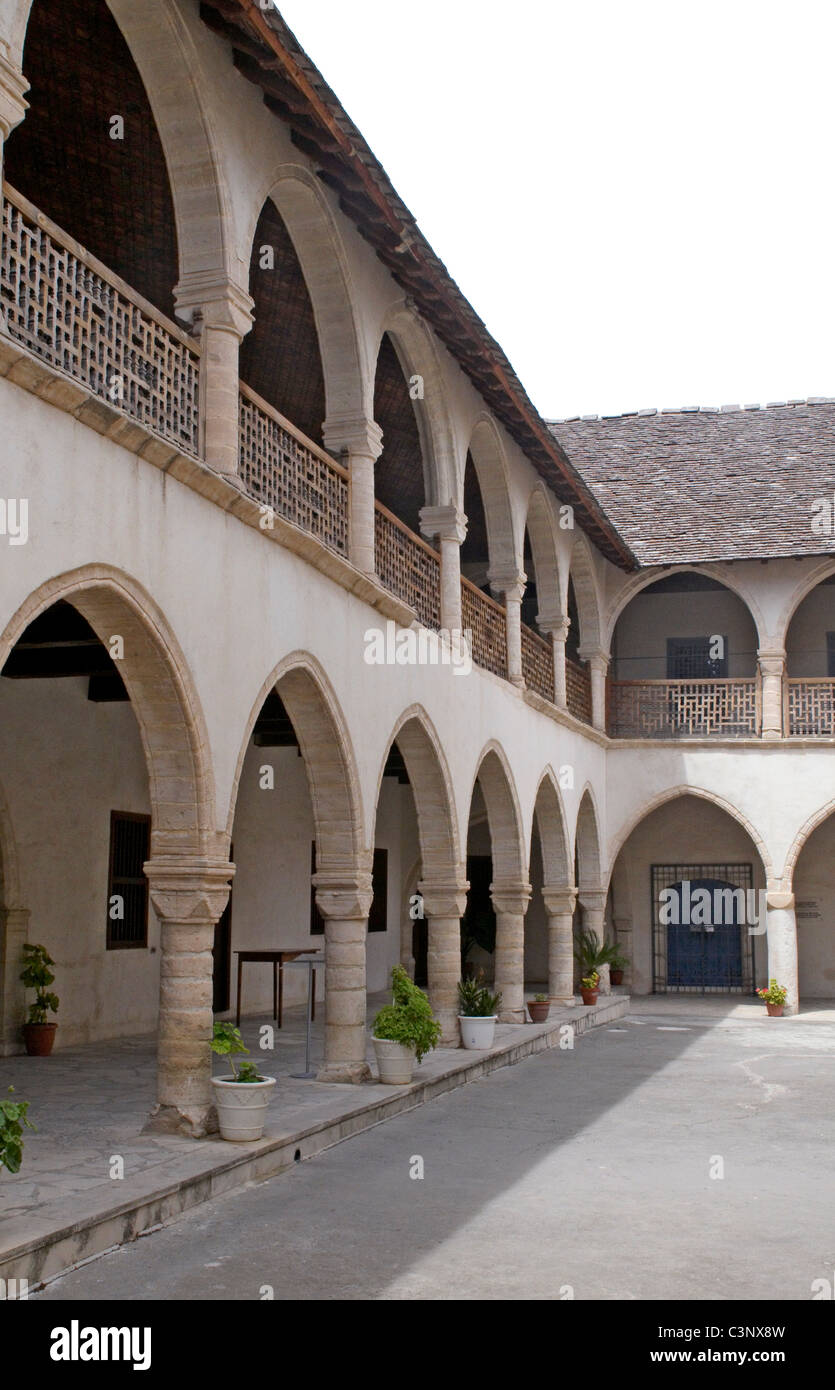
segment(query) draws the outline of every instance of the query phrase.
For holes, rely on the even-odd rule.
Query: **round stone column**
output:
[[[313,877],[317,905],[325,920],[325,1037],[324,1060],[316,1078],[321,1082],[355,1084],[369,1079],[371,1074],[367,1059],[367,1003],[366,954],[368,919],[373,894],[370,871],[352,871],[347,875],[320,870]]]
[[[569,1006],[575,1004],[574,991],[573,918],[577,897],[577,888],[556,889],[545,886],[542,893],[548,921],[549,995],[553,1003]]]
[[[177,861],[151,860],[143,867],[149,882],[151,901],[161,925],[160,1001],[158,1028],[158,1100],[146,1128],[183,1133],[197,1138],[216,1128],[211,1079],[212,1070],[210,1044],[213,1026],[212,987],[214,928],[228,901],[235,866],[229,862],[208,860]]]
[[[201,338],[200,383],[200,451],[208,466],[222,474],[235,476],[239,473],[240,453],[239,366],[240,344],[252,326],[254,302],[248,292],[221,276],[192,275],[183,279],[177,287],[175,294],[178,316],[190,319]]]
[[[788,991],[784,1011],[786,1015],[797,1014],[799,1006],[798,960],[795,900],[793,893],[769,890],[767,896],[767,928],[768,972],[769,980],[773,978]]]
[[[420,522],[422,535],[431,542],[439,541],[441,557],[441,584],[440,607],[441,627],[450,635],[461,632],[462,626],[462,614],[460,548],[466,536],[466,518],[453,502],[444,507],[423,507],[420,512]]]
[[[375,464],[383,449],[383,434],[376,422],[364,416],[329,416],[322,427],[325,449],[349,468],[349,559],[354,566],[364,574],[373,576],[376,572],[375,479]]]
[[[586,929],[593,931],[602,944],[605,940],[605,912],[607,897],[606,891],[600,890],[579,890],[579,901],[583,911],[583,924]],[[607,964],[600,968],[599,993],[605,995],[611,994],[610,968]]]
[[[606,682],[609,663],[609,654],[600,647],[580,648],[578,652],[580,659],[589,665],[592,711],[592,723],[594,728],[605,732],[607,723],[606,712]]]
[[[528,882],[491,885],[491,897],[496,916],[495,989],[503,994],[500,1018],[503,1022],[525,1022],[524,987],[524,920],[532,889]]]
[[[421,882],[418,889],[423,899],[423,909],[428,921],[428,994],[433,1011],[442,1028],[441,1046],[457,1048],[460,1044],[457,985],[461,977],[461,951],[460,920],[466,908],[466,896],[468,884],[464,881],[454,880],[446,884],[432,881]]]
[[[519,687],[524,687],[521,639],[521,602],[525,591],[526,575],[514,570],[510,572],[498,572],[491,570],[487,572],[491,590],[495,596],[504,598],[506,617],[506,643],[507,677],[510,682]]]
[[[762,704],[762,717],[761,735],[764,741],[777,741],[783,737],[783,713],[786,655],[784,650],[773,651],[759,650],[758,657],[761,680]]]

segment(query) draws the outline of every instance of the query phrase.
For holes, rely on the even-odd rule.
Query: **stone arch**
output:
[[[106,648],[114,634],[124,638],[124,657],[118,665],[139,727],[148,772],[152,817],[151,856],[224,856],[228,846],[216,832],[214,778],[210,758],[208,732],[196,688],[180,646],[158,606],[137,582],[111,566],[94,564],[49,579],[23,602],[0,637],[0,669],[27,626],[58,600],[67,601],[81,613]]]
[[[600,648],[603,644],[603,631],[601,619],[601,607],[590,544],[582,532],[576,531],[572,550],[568,577],[572,582],[576,600],[580,630],[578,636],[580,646],[585,650]]]
[[[806,819],[802,826],[798,830],[793,839],[786,858],[781,881],[783,891],[788,892],[794,891],[792,887],[794,874],[799,857],[815,830],[835,813],[835,799],[831,799]]]
[[[602,847],[599,818],[592,789],[588,784],[583,792],[578,811],[576,824],[575,841],[578,875],[578,884],[580,891],[599,891],[603,884]]]
[[[763,838],[748,819],[728,800],[715,792],[690,784],[679,784],[661,792],[634,814],[610,844],[609,864],[614,867],[621,850],[637,826],[650,814],[668,802],[687,796],[703,799],[712,803],[725,812],[744,829],[759,853],[768,881],[774,878],[773,862],[767,846]]]
[[[316,833],[318,873],[352,871],[367,861],[359,780],[353,750],[345,721],[333,690],[319,663],[308,653],[297,651],[284,658],[264,681],[253,704],[247,721],[234,776],[227,822],[227,835],[231,836],[240,779],[247,748],[260,710],[271,690],[277,690],[291,719],[305,765]]]
[[[455,810],[453,789],[448,767],[438,736],[429,718],[420,705],[412,705],[400,717],[388,742],[378,777],[375,806],[379,804],[385,762],[392,745],[396,742],[405,762],[415,802],[422,865],[421,876],[424,881],[451,882],[464,877]]]
[[[785,648],[792,622],[802,603],[823,581],[835,574],[835,559],[828,557],[806,573],[788,597],[781,612],[776,630],[772,636],[776,646]]]
[[[539,614],[550,620],[557,620],[563,616],[563,609],[559,561],[556,541],[554,517],[545,482],[538,482],[531,492],[527,508],[526,529],[529,539],[535,574],[527,576],[529,584],[532,578],[536,586],[536,595]]]
[[[446,384],[437,345],[430,331],[421,319],[402,303],[386,315],[379,329],[374,356],[374,371],[385,334],[391,339],[407,382],[416,376],[422,379],[422,395],[413,401],[423,457],[425,506],[445,506],[457,497],[459,489],[457,476],[455,443]]]
[[[758,642],[761,647],[766,636],[763,615],[755,600],[745,591],[723,566],[686,564],[676,567],[676,572],[695,572],[720,583],[737,597],[746,609],[756,630]],[[629,577],[621,589],[607,617],[603,634],[606,649],[609,650],[618,620],[629,604],[641,592],[671,572],[657,569],[649,572],[643,571]]]
[[[534,818],[539,835],[542,850],[543,886],[547,889],[573,886],[573,872],[566,816],[557,780],[552,769],[548,767],[540,779],[534,807]]]
[[[471,804],[476,781],[480,784],[486,808],[490,834],[494,884],[509,882],[517,883],[526,881],[528,859],[522,827],[522,819],[517,792],[506,756],[498,743],[491,741],[480,755],[470,794]]]
[[[490,571],[503,576],[517,572],[520,567],[510,497],[509,475],[507,457],[499,431],[491,416],[484,414],[475,422],[468,447],[473,461],[485,511],[488,539]]]
[[[251,248],[262,209],[269,198],[281,216],[298,257],[314,313],[325,384],[325,397],[328,427],[334,429],[347,419],[371,418],[373,402],[373,371],[364,353],[357,321],[356,302],[347,257],[331,210],[321,184],[309,170],[298,164],[283,164],[273,170],[263,186],[246,230],[246,247]]]

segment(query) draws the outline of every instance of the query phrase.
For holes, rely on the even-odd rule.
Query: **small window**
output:
[[[148,882],[142,867],[150,855],[151,816],[113,811],[111,814],[106,949],[147,948],[148,903],[149,899]]]
[[[368,932],[387,932],[387,867],[388,851],[384,849],[375,849],[374,853],[372,875],[372,902],[368,922]],[[310,935],[323,935],[325,931],[324,919],[316,904],[315,890],[311,882],[310,907]],[[316,847],[313,841],[311,852],[311,874],[316,874]]]
[[[701,636],[688,638],[667,638],[667,679],[721,679],[728,676],[728,642],[725,636]]]

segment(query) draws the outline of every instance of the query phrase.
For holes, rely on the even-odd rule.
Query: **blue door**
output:
[[[689,890],[682,881],[671,886],[671,891],[677,895],[679,911],[675,912],[675,903],[671,903],[671,920],[667,926],[667,988],[686,988],[700,990],[730,990],[742,988],[743,978],[742,933],[737,899],[726,894],[723,899],[717,895],[723,890],[734,890],[734,885],[718,879],[689,880]],[[706,889],[711,897],[703,926],[682,919],[688,915],[688,905],[699,889]]]

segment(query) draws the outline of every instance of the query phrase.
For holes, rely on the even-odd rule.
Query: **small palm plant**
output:
[[[588,928],[582,928],[575,938],[574,955],[584,977],[589,977],[595,973],[599,975],[601,967],[615,963],[620,957],[620,953],[615,945],[601,940],[594,931]]]

